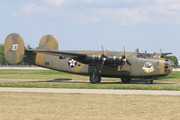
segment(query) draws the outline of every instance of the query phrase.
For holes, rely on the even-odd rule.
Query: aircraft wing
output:
[[[41,50],[43,51],[37,50],[24,50],[27,52],[41,53],[44,54],[53,55],[63,57],[77,58],[84,58],[88,55],[79,53],[73,52],[69,52],[55,51],[47,51]]]
[[[162,55],[168,55],[173,53],[162,53]]]

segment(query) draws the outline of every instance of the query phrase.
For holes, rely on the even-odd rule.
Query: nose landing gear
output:
[[[149,79],[145,78],[144,79],[147,85],[148,84],[153,84],[153,78],[147,78]]]

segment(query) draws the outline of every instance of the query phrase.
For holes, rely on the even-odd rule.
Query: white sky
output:
[[[29,44],[34,48],[39,46],[39,41],[44,34],[51,34],[55,36],[59,43],[59,50],[101,50],[101,45],[103,45],[104,49],[108,49],[114,51],[118,50],[123,51],[123,46],[125,46],[127,51],[133,51],[137,48],[139,48],[141,52],[147,51],[160,53],[160,48],[164,52],[172,52],[180,60],[179,45],[180,47],[180,0],[0,0],[0,15],[1,13],[0,22],[0,43],[4,43],[4,40],[8,34],[15,32],[20,34],[23,38],[26,45]]]

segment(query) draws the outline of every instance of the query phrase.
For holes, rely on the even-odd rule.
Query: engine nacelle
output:
[[[91,54],[87,56],[86,59],[87,62],[90,63],[91,66],[95,66],[97,64],[101,64],[105,58],[105,63],[103,64],[107,65],[111,65],[112,67],[116,67],[115,66],[123,64],[124,61],[122,60],[126,57],[122,54],[114,54],[116,55],[108,54],[104,55],[102,54],[96,55],[98,54]]]

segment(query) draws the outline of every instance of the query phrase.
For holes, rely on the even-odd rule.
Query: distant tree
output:
[[[164,55],[164,58],[166,58],[173,61],[176,67],[177,65],[178,67],[178,60],[176,56],[170,56]]]
[[[7,63],[4,53],[4,45],[2,44],[0,44],[0,65],[6,65]]]
[[[39,47],[34,48],[37,50],[39,50]]]
[[[177,65],[178,67],[178,60],[176,56],[169,56],[169,59],[173,61],[176,67]]]
[[[29,44],[28,46],[28,50],[32,50],[34,48],[30,47],[30,46]]]

